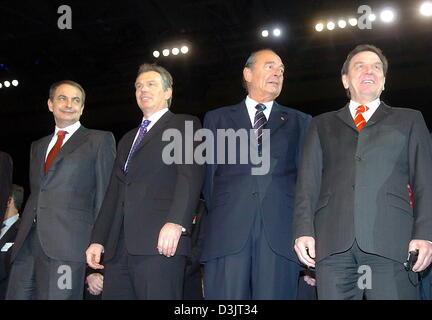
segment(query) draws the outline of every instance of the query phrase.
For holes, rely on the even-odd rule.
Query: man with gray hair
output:
[[[168,71],[162,67],[154,64],[143,64],[139,69],[135,84],[135,95],[137,103],[143,114],[141,125],[125,134],[119,143],[117,156],[108,190],[99,216],[92,234],[91,244],[87,250],[87,263],[94,269],[105,268],[102,299],[181,299],[183,295],[183,281],[186,258],[191,253],[191,244],[190,233],[194,214],[199,198],[203,177],[203,168],[195,163],[185,164],[183,151],[181,163],[167,163],[163,156],[163,151],[169,142],[162,138],[167,130],[179,131],[186,144],[193,141],[193,131],[190,135],[185,132],[185,122],[191,122],[195,131],[201,127],[199,120],[194,116],[175,114],[168,110],[172,101],[173,81]],[[103,252],[103,265],[100,263]]]
[[[280,57],[272,50],[265,49],[252,53],[248,59],[243,70],[243,78],[247,94],[247,98],[238,104],[209,111],[204,118],[204,127],[212,131],[217,145],[223,144],[217,133],[219,129],[239,131],[248,130],[248,144],[256,147],[257,151],[248,150],[269,159],[268,171],[260,175],[254,175],[252,170],[255,166],[247,155],[248,162],[244,164],[225,161],[207,165],[203,192],[208,208],[208,214],[204,236],[204,245],[201,260],[205,263],[204,282],[205,299],[296,299],[300,267],[293,251],[288,245],[292,240],[292,212],[296,179],[304,137],[311,117],[297,110],[280,105],[275,100],[281,92],[285,68]],[[237,143],[235,159],[242,157],[242,149]],[[265,147],[264,130],[269,131],[269,146]],[[225,149],[217,149],[215,159],[219,159]]]

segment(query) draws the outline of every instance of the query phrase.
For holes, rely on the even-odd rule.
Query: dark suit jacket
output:
[[[144,137],[130,161],[127,176],[122,172],[138,128],[129,131],[119,142],[117,156],[108,190],[92,234],[92,243],[98,243],[104,245],[104,262],[108,261],[114,256],[122,225],[124,224],[125,243],[128,253],[135,255],[158,255],[157,244],[159,233],[164,224],[168,222],[179,224],[190,230],[196,206],[199,198],[203,177],[203,167],[196,164],[164,164],[162,157],[164,148],[171,142],[162,141],[163,132],[168,129],[176,129],[185,137],[185,121],[192,121],[194,130],[201,128],[199,120],[195,117],[184,115],[175,115],[168,110],[155,124]],[[190,255],[190,237],[185,235],[180,238],[176,253],[180,255]],[[192,135],[186,134],[186,139],[193,139]]]
[[[204,189],[204,196],[209,210],[206,224],[203,251],[201,261],[205,261],[239,252],[245,245],[249,236],[256,210],[261,210],[265,234],[271,248],[277,253],[294,261],[298,261],[290,244],[292,240],[292,213],[294,202],[294,192],[304,137],[311,117],[299,111],[282,106],[274,102],[269,119],[265,129],[270,129],[270,171],[264,175],[251,175],[252,164],[239,164],[239,146],[237,142],[237,164],[213,164],[207,165]],[[204,127],[210,129],[216,137],[216,129],[253,129],[244,101],[239,104],[221,108],[208,112],[205,117]]]
[[[4,214],[6,209],[7,201],[10,195],[12,183],[13,167],[12,159],[9,154],[4,152],[0,151],[0,210],[0,214]],[[3,218],[3,216],[0,217]]]
[[[13,248],[12,257],[13,261],[30,231],[35,217],[37,217],[37,230],[40,241],[46,255],[53,259],[65,261],[85,262],[85,251],[89,244],[91,231],[102,203],[109,180],[115,156],[115,140],[111,132],[87,129],[81,126],[62,147],[47,173],[44,173],[44,165],[46,152],[52,135],[43,138],[33,143],[31,147],[30,170],[30,186],[31,192],[22,215],[20,228]]]
[[[294,239],[303,236],[313,236],[316,241],[317,261],[335,253],[342,252],[350,248],[355,238],[362,250],[402,262],[406,259],[409,241],[413,239],[432,240],[432,145],[426,125],[420,112],[410,109],[392,108],[382,103],[359,134],[347,106],[339,110],[323,114],[313,119],[306,139],[297,189],[294,225]],[[410,207],[407,184],[410,184],[414,195],[414,209]]]
[[[5,252],[0,252],[0,281],[2,281],[6,280],[9,274],[10,268],[10,259],[13,246],[7,251]],[[0,250],[7,243],[13,243],[15,240],[18,230],[20,223],[20,219],[18,219],[8,230],[0,240]]]

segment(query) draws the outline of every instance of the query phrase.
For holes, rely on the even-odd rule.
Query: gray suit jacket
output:
[[[362,250],[402,262],[406,259],[409,241],[413,239],[432,240],[432,145],[426,125],[420,112],[410,109],[392,108],[382,103],[359,134],[347,106],[342,109],[320,115],[312,120],[305,144],[296,192],[294,223],[294,239],[303,236],[313,236],[316,241],[317,261],[335,253],[342,252],[350,248],[355,238]],[[408,184],[412,187],[414,197],[414,208],[410,207]]]
[[[27,236],[36,216],[37,220],[36,228],[43,250],[51,259],[81,262],[85,262],[85,251],[89,243],[91,231],[101,205],[108,185],[115,156],[115,140],[111,132],[85,129],[82,125],[61,148],[47,174],[44,173],[44,165],[46,152],[52,135],[43,138],[33,143],[31,147],[30,168],[30,185],[31,193],[24,209],[18,234],[14,245],[11,259],[14,260]]]

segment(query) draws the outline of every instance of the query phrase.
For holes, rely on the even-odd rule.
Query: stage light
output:
[[[268,30],[263,30],[261,33],[262,37],[268,37],[269,35],[269,34]]]
[[[157,58],[160,56],[160,52],[156,50],[154,52],[153,50],[153,55],[156,59]]]
[[[179,49],[175,47],[175,48],[172,49],[171,52],[173,55],[178,55],[180,51]]]
[[[13,86],[17,87],[19,83],[17,80],[13,80],[12,83]]]
[[[380,16],[381,20],[386,23],[389,23],[394,21],[395,15],[394,11],[391,9],[385,9],[381,12]]]
[[[339,28],[343,29],[344,28],[347,26],[347,22],[345,20],[341,19],[338,21],[338,24]]]
[[[348,21],[351,26],[356,26],[358,21],[357,20],[356,18],[349,18],[349,19]]]
[[[277,28],[276,27],[273,31],[273,35],[276,37],[279,37],[281,34],[281,30]]]
[[[368,17],[368,19],[372,22],[374,22],[376,19],[376,15],[374,14],[370,14]]]
[[[0,90],[3,86],[0,82]]]
[[[188,53],[189,49],[187,46],[182,46],[180,50],[183,54],[184,54]]]
[[[330,20],[327,24],[327,29],[329,30],[333,30],[335,27],[335,23],[331,21]]]
[[[164,49],[162,52],[163,56],[168,56],[170,52],[170,50],[168,49]]]
[[[10,82],[8,81],[4,81],[4,85],[6,88],[10,87]]]
[[[424,2],[420,7],[420,12],[423,16],[427,16],[428,17],[432,16],[432,2],[431,2],[427,1],[429,2]]]
[[[324,27],[323,23],[318,23],[317,25],[316,23],[315,29],[318,33],[319,32],[323,31]]]

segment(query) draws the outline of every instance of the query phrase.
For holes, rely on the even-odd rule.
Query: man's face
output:
[[[284,66],[279,56],[272,52],[265,50],[266,51],[261,51],[256,54],[256,62],[249,68],[244,68],[243,73],[244,78],[247,83],[249,97],[260,103],[271,101],[278,97],[282,89],[283,81]]]
[[[380,59],[376,53],[368,51],[364,51],[357,54],[352,58],[349,64],[348,73],[342,76],[342,81],[345,88],[349,90],[352,100],[364,104],[368,103],[378,98],[384,89],[385,78],[383,71],[383,65]]]
[[[140,74],[137,78],[135,84],[136,93],[135,91],[137,103],[139,107],[143,112],[144,116],[148,117],[160,110],[168,106],[167,101],[172,95],[172,89],[170,88],[164,90],[161,76],[158,72],[150,71]]]
[[[81,91],[77,88],[71,85],[67,84],[62,84],[56,88],[53,99],[48,99],[48,104],[49,110],[53,113],[56,124],[58,128],[64,128],[77,122],[82,114],[84,108]]]

